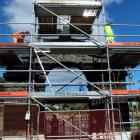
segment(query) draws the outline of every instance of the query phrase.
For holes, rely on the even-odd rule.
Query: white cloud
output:
[[[122,2],[122,0],[104,0],[104,3],[107,5],[114,3],[117,3],[118,4]]]
[[[7,0],[4,7],[3,8],[4,13],[8,18],[8,22],[32,22],[32,0]],[[9,25],[13,30],[27,30],[31,28],[31,26],[30,25],[26,26],[28,25],[11,25],[13,24]]]

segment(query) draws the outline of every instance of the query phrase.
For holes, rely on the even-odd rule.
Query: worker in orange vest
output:
[[[13,38],[13,42],[17,43],[21,43],[25,41],[25,37],[29,34],[31,33],[28,31],[24,31],[26,32],[17,32],[13,33],[12,38]]]

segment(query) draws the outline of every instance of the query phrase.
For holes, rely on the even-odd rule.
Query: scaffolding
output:
[[[103,134],[99,133],[100,135],[104,135],[104,139],[116,139],[116,133],[124,131],[131,131],[135,126],[139,127],[139,102],[140,90],[128,88],[140,81],[133,81],[133,76],[132,72],[139,72],[140,68],[134,68],[139,65],[140,55],[140,42],[107,42],[104,30],[106,24],[104,12],[104,4],[102,0],[85,0],[81,1],[67,0],[62,1],[58,0],[37,0],[33,3],[34,11],[34,19],[33,23],[25,23],[33,26],[34,30],[30,35],[30,41],[25,43],[11,43],[4,42],[0,43],[0,58],[1,66],[5,66],[6,68],[4,76],[5,80],[4,83],[0,83],[0,86],[4,87],[4,90],[0,92],[0,96],[2,100],[15,102],[23,98],[24,102],[28,102],[28,106],[27,113],[31,109],[30,105],[33,103],[37,103],[46,110],[51,111],[51,109],[45,105],[45,102],[52,104],[62,104],[66,102],[71,103],[75,102],[80,103],[89,103],[89,109],[95,109],[101,111],[100,109],[104,109],[105,117],[105,129]],[[59,111],[54,113],[59,119],[63,121],[62,125],[63,127],[67,127],[63,123],[67,123],[71,127],[77,131],[76,137],[91,139],[101,139],[98,135],[95,137],[93,132],[87,134],[82,127],[79,120],[79,126],[73,124],[73,119],[71,123],[67,117],[60,116]],[[69,82],[61,81],[61,82],[52,82],[48,75],[52,72],[57,73],[52,81],[56,81],[58,77],[63,80],[60,73],[72,73],[73,77]],[[75,89],[81,86],[88,87],[87,91],[74,90],[65,92],[65,87],[70,87]],[[127,27],[134,27],[139,28],[139,25],[119,24],[112,24],[112,27],[120,26]],[[139,37],[139,35],[113,35],[116,37]],[[118,110],[117,119],[116,119],[114,111],[117,107]],[[44,135],[48,138],[54,138],[59,136],[51,135],[47,137],[45,133]],[[28,137],[30,134],[30,124],[28,124]],[[80,79],[82,83],[75,83],[76,79]],[[3,36],[12,36],[12,34],[0,34]],[[24,24],[22,23],[7,23],[7,24]],[[89,118],[93,115],[86,114]],[[129,81],[124,80],[128,76]],[[122,130],[118,129],[118,123]],[[4,25],[5,23],[1,23],[0,26]],[[96,118],[95,121],[99,121]]]

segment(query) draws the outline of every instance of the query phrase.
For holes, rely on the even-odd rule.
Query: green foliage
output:
[[[61,111],[76,110],[88,110],[89,108],[89,104],[87,103],[73,103],[69,104],[46,104],[44,105],[53,111],[59,111],[57,110]]]
[[[71,104],[62,104],[61,106],[61,110],[88,110],[89,108],[89,104],[85,103],[75,103]]]
[[[71,105],[70,106],[70,110],[88,110],[89,108],[89,104],[87,103],[76,103]]]
[[[0,85],[0,91],[5,91],[5,89],[4,84]],[[0,83],[1,83],[5,83],[5,79],[4,78],[0,78]]]

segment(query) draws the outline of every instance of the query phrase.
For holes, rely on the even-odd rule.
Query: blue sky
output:
[[[139,15],[140,7],[140,0],[105,0],[106,17],[107,21],[112,23],[113,24],[140,24],[140,13]],[[0,11],[0,22],[31,22],[32,20],[32,0],[1,0],[0,3],[1,6]],[[136,34],[140,35],[140,27],[122,27],[114,26],[113,29],[116,35],[117,34]],[[12,32],[20,30],[27,30],[31,28],[31,26],[11,25],[5,26],[0,25],[0,34],[12,33]],[[140,37],[116,37],[116,41],[129,41],[127,42],[134,41],[140,41]],[[7,37],[0,37],[0,41],[11,41],[11,39],[8,35]],[[136,80],[140,79],[140,78],[139,74],[136,74]]]
[[[107,17],[111,23],[118,24],[140,24],[140,15],[139,13],[140,9],[139,5],[140,7],[140,1],[138,0],[122,0],[120,4],[114,4],[107,6],[106,7],[107,15],[109,12],[109,16]],[[139,34],[140,36],[140,27],[127,27],[121,26],[123,27],[119,26],[119,27],[116,26],[114,27],[113,28],[116,34]],[[117,37],[117,41],[128,41],[128,42],[133,40],[134,41],[140,41],[140,37]]]
[[[5,1],[3,0],[4,1],[0,1],[0,7],[1,5],[0,11],[1,15],[0,13],[0,21],[1,23],[5,22],[9,20],[8,16],[6,16],[3,10],[4,9]],[[11,28],[5,25],[0,25],[0,34],[3,34],[12,33]],[[6,41],[10,41],[11,39],[7,36],[0,36],[0,40],[1,42]]]

